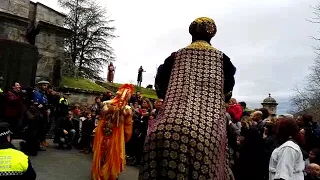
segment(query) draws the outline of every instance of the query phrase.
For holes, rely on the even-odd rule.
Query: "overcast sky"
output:
[[[238,100],[253,101],[259,102],[269,94],[281,101],[287,100],[292,93],[295,86],[303,83],[308,72],[308,68],[312,65],[315,55],[312,46],[317,44],[309,37],[317,35],[317,25],[305,20],[313,16],[311,6],[316,6],[319,2],[315,0],[261,0],[257,1],[249,0],[200,0],[196,1],[190,0],[164,0],[160,1],[140,0],[96,0],[101,6],[106,6],[117,29],[116,33],[119,37],[112,42],[117,58],[115,64],[116,68],[115,81],[120,83],[131,82],[136,82],[138,69],[141,64],[146,71],[143,76],[143,85],[153,84],[157,66],[163,63],[164,59],[173,52],[189,44],[191,39],[188,30],[189,25],[196,17],[205,16],[213,18],[216,22],[218,31],[212,42],[213,46],[227,54],[237,68],[236,79],[236,85],[234,89],[234,95]],[[57,0],[38,0],[38,1],[59,11],[64,11],[58,5]]]

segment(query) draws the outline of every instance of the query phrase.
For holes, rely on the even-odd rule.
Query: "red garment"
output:
[[[74,109],[73,114],[76,115],[80,115],[80,109]]]
[[[148,110],[140,108],[139,110],[139,114],[141,115],[148,112],[146,111]]]
[[[16,117],[18,119],[22,117],[22,107],[23,109],[22,97],[18,94],[11,91],[8,91],[5,96],[5,116],[8,117]]]
[[[233,120],[238,121],[242,120],[241,119],[242,113],[242,109],[240,105],[239,104],[235,104],[233,105],[229,105],[228,112],[233,118]]]

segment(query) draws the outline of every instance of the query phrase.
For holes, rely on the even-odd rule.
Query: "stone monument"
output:
[[[277,110],[277,106],[278,104],[275,99],[271,97],[271,94],[269,94],[269,96],[263,100],[263,102],[261,103],[263,107],[264,108],[268,109],[271,114],[276,114]]]
[[[65,15],[57,11],[38,2],[34,3],[29,0],[0,0],[0,40],[5,40],[14,42],[18,42],[22,44],[28,44],[36,47],[39,53],[36,66],[35,76],[39,79],[45,79],[52,81],[54,77],[54,67],[57,67],[56,63],[60,63],[65,59],[64,46],[64,39],[71,34],[70,30],[63,27],[64,21],[66,17]],[[0,72],[1,74],[5,72]]]

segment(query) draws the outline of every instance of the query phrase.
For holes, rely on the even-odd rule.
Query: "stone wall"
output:
[[[58,90],[62,93],[61,94],[64,92],[70,92],[71,95],[70,95],[68,100],[71,106],[72,105],[78,104],[81,105],[83,107],[87,107],[93,105],[95,101],[95,98],[101,94],[100,92],[90,91],[83,90],[79,89],[67,88],[61,88]]]
[[[20,42],[27,43],[27,41],[25,37],[25,34],[27,30],[27,24],[16,24],[10,23],[6,21],[1,21],[0,24],[0,38],[5,39],[16,41]]]
[[[43,5],[41,3],[37,3],[36,12],[36,18],[35,16],[37,22],[40,21],[46,22],[54,25],[57,26],[63,27],[65,16],[65,15],[54,10],[53,9]]]
[[[71,105],[78,104],[82,107],[87,107],[93,105],[95,101],[95,97],[97,97],[97,95],[93,94],[86,93],[72,92],[71,93],[71,94],[68,100],[70,104]]]
[[[41,31],[36,38],[36,44],[39,50],[40,58],[38,65],[37,76],[42,78],[45,79],[51,79],[53,71],[53,67],[57,59],[63,59],[64,56],[63,51],[64,45],[63,47],[64,38],[63,36],[58,34],[58,33],[50,31],[51,30],[47,30],[45,31]]]
[[[39,58],[36,75],[38,79],[46,79],[52,82],[53,78],[54,65],[58,62],[62,63],[65,58],[64,51],[64,38],[70,35],[71,31],[63,27],[64,23],[65,15],[55,10],[40,3],[35,3],[28,0],[0,0],[0,39],[4,39],[16,41],[18,42],[29,43],[26,38],[27,32],[33,32],[35,36],[35,44],[39,51]],[[39,34],[34,33],[40,31]]]
[[[62,31],[61,33],[57,27],[63,27],[64,20],[66,16],[50,8],[39,3],[37,3],[36,9],[35,22],[46,22],[42,23],[40,31],[36,38],[36,45],[39,49],[40,59],[38,63],[38,67],[37,76],[40,79],[52,79],[53,69],[54,65],[58,59],[63,60],[64,58],[64,37],[66,36]]]
[[[29,13],[29,8],[30,0],[0,0],[0,11],[6,12],[8,13],[22,17],[28,17]]]

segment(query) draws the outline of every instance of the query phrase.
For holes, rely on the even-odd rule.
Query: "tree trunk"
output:
[[[77,37],[78,21],[78,6],[79,6],[78,2],[79,0],[76,1],[75,17],[74,35],[73,44],[73,49],[72,60],[74,64],[76,63],[77,53]]]

